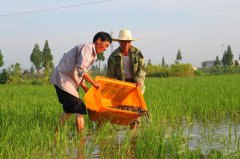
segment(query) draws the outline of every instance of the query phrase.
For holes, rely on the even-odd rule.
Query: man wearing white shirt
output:
[[[93,85],[96,89],[100,87],[100,83],[96,82],[89,76],[88,71],[92,65],[93,65],[97,58],[97,54],[101,54],[108,48],[112,41],[111,37],[108,33],[104,32],[98,32],[93,39],[93,43],[86,44],[84,43],[76,46],[66,53],[64,54],[56,68],[55,68],[52,76],[51,81],[55,87],[59,102],[61,103],[64,111],[61,115],[59,121],[60,125],[64,124],[65,120],[69,118],[71,114],[75,114],[75,119],[77,131],[80,132],[84,129],[84,117],[83,115],[87,113],[86,111],[86,107],[83,102],[79,97],[78,90],[79,86],[83,88],[86,93],[88,88],[84,81],[86,81]],[[56,131],[58,131],[58,127],[57,125]]]

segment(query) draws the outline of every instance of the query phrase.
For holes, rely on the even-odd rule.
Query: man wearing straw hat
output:
[[[130,30],[120,30],[118,38],[112,38],[113,41],[118,41],[120,45],[117,49],[112,52],[108,59],[107,66],[107,77],[116,79],[129,82],[135,83],[140,86],[143,94],[145,90],[144,82],[146,73],[145,71],[145,67],[144,58],[140,50],[132,45],[132,41],[138,40],[137,38],[133,38],[131,33]]]
[[[129,82],[136,83],[138,87],[139,85],[143,94],[145,90],[144,82],[146,73],[145,71],[145,67],[144,58],[140,50],[132,45],[131,42],[137,40],[137,39],[132,37],[130,30],[124,30],[120,30],[118,38],[112,38],[113,41],[118,41],[120,46],[115,50],[112,52],[108,59],[107,66],[107,77],[116,79]],[[140,118],[138,118],[138,119],[131,122],[130,127],[132,130],[138,128],[139,126]]]

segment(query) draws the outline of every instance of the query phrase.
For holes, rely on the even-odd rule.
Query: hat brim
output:
[[[123,38],[125,39],[122,38],[112,38],[112,41],[134,41],[139,40],[138,38],[128,39]]]

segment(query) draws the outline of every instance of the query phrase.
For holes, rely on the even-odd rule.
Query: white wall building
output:
[[[207,61],[201,62],[201,68],[208,68],[214,66],[215,60],[213,61]],[[233,67],[236,63],[237,62],[240,67],[240,60],[233,60],[232,63]]]

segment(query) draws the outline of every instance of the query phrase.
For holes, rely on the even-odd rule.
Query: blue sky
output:
[[[5,65],[1,68],[6,68],[18,61],[25,70],[31,67],[30,57],[34,44],[38,43],[42,50],[46,39],[48,40],[54,59],[54,63],[56,66],[65,51],[66,52],[79,43],[87,43],[92,42],[92,39],[96,32],[100,31],[113,32],[113,37],[117,37],[120,29],[128,29],[132,31],[133,36],[141,39],[131,44],[141,49],[147,62],[150,58],[153,64],[160,64],[163,56],[166,63],[171,64],[175,61],[178,48],[181,51],[184,63],[190,63],[197,66],[201,66],[201,61],[215,60],[217,54],[222,59],[222,49],[225,50],[229,44],[234,55],[234,59],[238,59],[240,52],[240,0],[203,0],[199,1],[189,0],[105,0],[43,0],[39,1],[25,0],[0,0],[0,48],[3,54]],[[9,16],[5,15],[28,11],[32,11],[48,9],[74,5],[82,4],[81,6],[52,10],[41,12],[35,12],[28,14],[20,14]],[[106,58],[110,55],[110,47],[105,53]],[[114,42],[113,48],[118,47],[118,43]],[[85,3],[93,3],[87,5]]]

